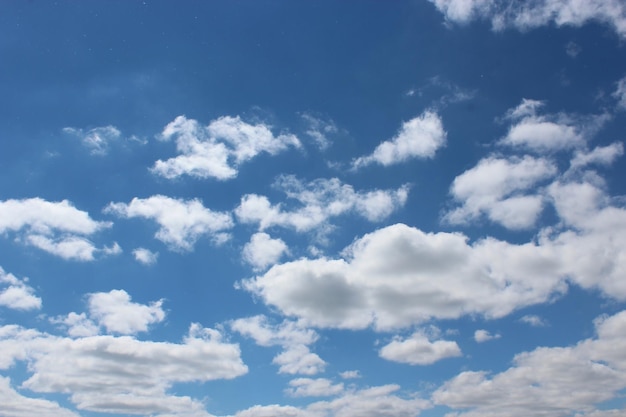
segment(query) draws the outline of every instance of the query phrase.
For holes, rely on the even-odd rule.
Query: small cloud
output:
[[[145,265],[151,265],[157,262],[158,252],[153,252],[145,248],[139,248],[133,250],[133,254],[136,260],[141,263]]]
[[[34,295],[34,289],[27,284],[27,279],[25,278],[21,280],[14,276],[13,274],[7,273],[0,267],[0,305],[11,309],[24,311],[29,310],[37,310],[41,308],[42,302],[41,298]]]
[[[547,327],[549,324],[546,320],[536,315],[525,315],[519,319],[520,322],[528,324],[531,326],[536,327]]]
[[[288,382],[291,388],[285,389],[286,394],[292,397],[314,397],[331,396],[339,394],[343,391],[344,387],[342,383],[336,384],[332,384],[331,380],[324,378],[310,379],[312,378],[298,378]]]
[[[572,58],[576,58],[580,53],[582,49],[578,44],[572,41],[570,41],[566,46],[565,51],[566,49],[566,54]]]
[[[329,119],[327,120],[317,117],[310,113],[302,113],[300,115],[307,125],[306,135],[312,139],[320,150],[325,150],[332,145],[331,137],[339,132],[339,130],[334,122]]]
[[[254,269],[258,271],[263,270],[275,263],[288,251],[287,246],[283,240],[271,238],[267,233],[260,232],[253,235],[248,243],[244,246],[243,253],[243,257],[245,261],[252,265]]]
[[[453,341],[438,340],[433,342],[429,338],[424,332],[416,332],[410,337],[406,339],[395,338],[393,341],[382,348],[378,354],[383,358],[394,362],[407,363],[413,365],[429,365],[445,358],[462,356],[461,351],[457,343]]]
[[[70,127],[63,128],[63,132],[71,135],[80,139],[85,147],[90,150],[90,154],[98,156],[103,156],[107,154],[111,143],[119,139],[122,133],[115,127],[110,125],[109,126],[99,127],[87,130]]]
[[[474,340],[478,343],[482,343],[490,340],[497,339],[498,339],[502,336],[499,334],[491,334],[489,331],[482,329],[478,330],[476,330],[474,334]]]
[[[357,370],[349,370],[351,371],[346,371],[342,372],[339,374],[342,379],[354,379],[361,378],[361,375],[359,371]]]

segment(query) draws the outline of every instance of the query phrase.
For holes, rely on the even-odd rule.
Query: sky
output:
[[[626,3],[622,0],[572,0],[222,1],[7,1],[0,4],[0,417],[50,416],[257,417],[626,417],[626,53]]]

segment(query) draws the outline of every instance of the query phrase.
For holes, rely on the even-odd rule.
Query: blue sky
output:
[[[620,0],[539,0],[525,3],[496,0],[331,1],[260,1],[2,2],[0,12],[0,416],[309,417],[528,417],[613,417],[626,415],[626,170],[623,145],[626,120],[626,4]]]

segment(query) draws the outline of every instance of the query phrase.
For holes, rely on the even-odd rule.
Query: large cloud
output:
[[[128,204],[122,203],[111,203],[105,208],[105,212],[128,218],[141,217],[153,220],[158,223],[160,227],[155,236],[158,239],[167,244],[170,249],[178,251],[187,251],[192,250],[195,243],[200,237],[210,236],[217,244],[228,237],[222,232],[231,228],[233,224],[230,214],[221,212],[215,212],[204,207],[201,201],[196,199],[190,200],[175,199],[161,195],[155,195],[145,199],[135,198]]]
[[[400,163],[415,158],[433,158],[437,150],[445,145],[446,135],[441,119],[437,113],[430,111],[426,111],[419,116],[408,121],[403,124],[399,132],[392,139],[383,142],[377,146],[371,155],[365,156],[358,158],[353,161],[353,167],[357,168],[375,163],[386,166]]]
[[[493,375],[483,372],[469,371],[463,372],[435,391],[432,397],[435,403],[446,405],[463,411],[449,415],[463,417],[512,417],[569,416],[576,412],[590,411],[594,405],[611,399],[626,386],[626,310],[613,316],[600,318],[596,323],[597,337],[581,341],[572,347],[543,347],[516,355],[511,368]],[[607,415],[624,415],[620,413],[608,412]]]
[[[13,199],[0,201],[0,234],[11,232],[16,233],[21,242],[31,245],[57,256],[70,260],[87,261],[93,260],[96,253],[109,254],[121,253],[121,249],[115,242],[112,246],[99,249],[86,237],[92,235],[101,230],[111,226],[111,222],[101,222],[93,220],[87,212],[77,209],[67,200],[52,202],[39,198],[31,198],[18,200]]]
[[[238,117],[225,116],[212,121],[208,126],[203,126],[195,120],[179,115],[175,120],[167,125],[160,136],[162,140],[168,141],[175,137],[178,156],[165,160],[157,160],[152,169],[153,173],[170,179],[184,175],[188,175],[199,178],[207,178],[211,177],[221,180],[233,179],[237,174],[239,165],[264,152],[274,155],[291,147],[297,148],[301,146],[299,139],[292,134],[281,134],[275,137],[268,125],[261,123],[255,125],[246,123]]]
[[[626,37],[626,6],[621,0],[540,0],[525,2],[511,2],[504,0],[430,0],[445,16],[448,21],[459,23],[466,23],[475,19],[490,19],[495,30],[499,30],[509,27],[526,30],[554,23],[558,26],[581,26],[591,21],[595,21],[607,24],[622,38]]]

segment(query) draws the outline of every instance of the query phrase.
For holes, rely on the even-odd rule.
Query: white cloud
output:
[[[118,253],[122,250],[115,242],[112,247],[99,249],[90,241],[86,237],[111,226],[111,222],[99,222],[92,219],[87,212],[76,209],[69,201],[51,202],[38,198],[17,200],[12,199],[0,202],[0,234],[11,232],[17,233],[19,241],[33,246],[52,254],[69,260],[90,261],[94,259],[94,254],[99,253],[107,255]]]
[[[324,370],[326,363],[318,355],[311,352],[307,345],[313,344],[318,338],[317,333],[312,330],[304,328],[297,322],[286,320],[279,325],[272,325],[265,316],[260,315],[251,317],[234,320],[230,323],[231,328],[244,336],[253,338],[259,346],[283,346],[283,351],[274,358],[273,363],[280,366],[278,373],[314,375]]]
[[[77,337],[94,336],[100,334],[100,328],[84,313],[78,314],[74,312],[70,312],[67,316],[61,316],[49,319],[54,324],[59,324],[67,328],[67,332],[70,337]]]
[[[102,292],[90,294],[88,298],[88,305],[91,318],[95,320],[99,325],[105,327],[108,332],[123,334],[133,334],[147,331],[150,324],[161,322],[165,317],[165,313],[162,309],[162,300],[146,305],[131,302],[131,296],[123,290],[113,290],[107,293]]]
[[[258,223],[261,230],[276,226],[288,227],[300,232],[308,231],[324,226],[329,219],[351,212],[355,212],[370,221],[381,221],[387,217],[396,210],[404,205],[408,196],[408,186],[403,186],[396,190],[355,191],[353,187],[342,183],[338,178],[328,179],[318,179],[305,184],[293,176],[282,176],[276,181],[275,186],[286,194],[289,200],[298,202],[301,206],[293,210],[284,210],[282,204],[272,205],[267,197],[254,194],[249,194],[242,197],[240,205],[234,211],[241,223]]]
[[[548,325],[547,321],[544,319],[536,315],[525,315],[520,318],[520,322],[522,322],[530,325],[534,327],[544,327]]]
[[[42,300],[34,294],[34,289],[27,284],[27,279],[19,279],[10,273],[6,273],[2,267],[0,267],[0,305],[9,308],[17,310],[37,310],[41,308]]]
[[[282,255],[288,252],[287,246],[283,240],[271,238],[267,233],[260,232],[251,236],[250,241],[244,246],[243,253],[244,260],[253,266],[255,270],[263,270],[275,263],[282,257]]]
[[[542,153],[580,148],[585,146],[590,137],[594,135],[610,117],[607,113],[596,116],[584,117],[563,114],[549,115],[539,115],[538,110],[545,105],[540,101],[524,99],[519,106],[507,112],[507,118],[514,122],[505,137],[500,140],[500,144],[516,148],[520,148]]]
[[[512,3],[504,0],[430,0],[445,17],[449,21],[457,23],[467,23],[475,19],[484,19],[491,20],[494,29],[499,30],[511,27],[521,30],[526,30],[554,23],[558,26],[573,26],[578,27],[593,21],[609,25],[621,38],[626,37],[626,6],[619,0],[539,0],[531,2]]]
[[[171,250],[182,251],[191,251],[198,238],[208,235],[217,243],[221,243],[224,238],[223,234],[219,232],[232,228],[233,222],[229,213],[215,212],[204,207],[201,201],[197,199],[189,200],[176,199],[160,195],[155,195],[145,199],[135,198],[128,204],[122,203],[111,203],[104,209],[105,213],[111,213],[126,218],[141,217],[153,220],[158,223],[160,227],[154,237],[165,243]]]
[[[576,58],[580,53],[583,49],[578,44],[572,41],[570,41],[566,46],[566,54],[572,58]]]
[[[483,329],[480,329],[475,331],[474,336],[474,340],[478,343],[482,343],[491,340],[500,338],[502,336],[499,334],[492,334],[488,331]]]
[[[626,310],[613,316],[596,320],[597,338],[583,340],[572,347],[542,347],[516,355],[512,367],[491,377],[485,372],[466,371],[456,376],[434,392],[432,397],[435,403],[464,411],[450,415],[462,417],[529,416],[569,416],[576,412],[588,411],[595,405],[611,399],[626,387]]]
[[[179,115],[175,120],[167,125],[160,136],[162,140],[168,141],[175,137],[177,150],[180,155],[164,161],[160,160],[156,161],[152,169],[153,173],[170,179],[188,175],[199,178],[206,178],[211,177],[221,180],[231,179],[237,176],[239,165],[253,158],[263,152],[275,155],[291,147],[299,148],[301,145],[296,136],[289,134],[282,134],[275,136],[267,125],[261,123],[254,125],[246,123],[238,117],[225,116],[212,121],[208,126],[202,126],[195,120]]]
[[[0,396],[1,412],[3,417],[31,417],[35,415],[62,417],[80,417],[77,413],[61,407],[58,403],[43,399],[26,397],[21,394],[11,387],[10,379],[0,376]]]
[[[427,335],[422,332],[417,332],[406,339],[396,338],[391,342],[380,349],[379,354],[382,358],[395,362],[406,363],[413,365],[428,365],[443,359],[453,357],[457,357],[462,355],[461,351],[456,342],[442,340],[430,341]]]
[[[360,372],[357,370],[349,370],[351,371],[346,371],[342,372],[339,374],[342,379],[353,379],[360,378],[361,376]]]
[[[617,106],[623,110],[626,110],[626,76],[619,80],[616,84],[616,89],[612,95],[618,102]]]
[[[331,146],[332,142],[328,137],[338,133],[339,130],[332,120],[325,120],[315,116],[310,113],[302,113],[300,115],[307,125],[307,129],[305,132],[315,143],[320,150],[325,150]]]
[[[577,151],[571,161],[570,165],[572,169],[579,169],[591,164],[604,165],[611,165],[618,157],[622,156],[624,152],[624,148],[622,142],[616,142],[606,146],[599,146],[590,151]]]
[[[307,346],[303,345],[292,345],[287,347],[284,351],[276,356],[272,362],[280,367],[279,369],[279,373],[293,374],[314,375],[324,371],[327,364],[316,354],[311,352]]]
[[[490,157],[483,159],[474,167],[456,177],[451,187],[450,194],[463,205],[446,213],[444,220],[452,224],[465,224],[480,217],[483,213],[492,221],[500,224],[510,229],[527,229],[534,225],[543,208],[543,196],[530,193],[529,189],[539,183],[556,175],[557,169],[554,163],[545,159],[526,156],[522,158],[506,158]]]
[[[286,394],[293,397],[314,397],[333,396],[341,393],[344,388],[342,383],[337,384],[333,384],[331,380],[323,378],[312,379],[310,378],[298,378],[290,381],[288,385],[291,387],[285,390]]]
[[[145,265],[152,265],[156,263],[158,258],[158,252],[153,252],[145,248],[140,248],[133,249],[133,254],[136,260],[141,263]]]
[[[99,127],[93,128],[86,131],[82,129],[69,127],[64,128],[62,131],[73,136],[80,138],[84,146],[89,149],[90,153],[93,155],[103,156],[107,154],[111,143],[119,139],[121,135],[121,133],[116,127],[108,125],[110,126]]]
[[[377,146],[371,155],[358,158],[353,161],[353,167],[358,168],[375,163],[387,166],[404,162],[410,159],[419,158],[433,158],[437,150],[446,144],[446,136],[441,119],[437,113],[430,111],[426,111],[419,116],[414,118],[403,124],[399,132],[390,140],[383,142]]]
[[[193,324],[182,343],[142,341],[129,336],[118,337],[107,335],[70,338],[60,337],[14,325],[0,327],[0,369],[7,369],[17,361],[28,361],[28,377],[21,386],[35,393],[57,393],[69,395],[69,400],[79,409],[93,412],[166,416],[181,415],[208,416],[201,401],[190,397],[173,395],[168,392],[175,383],[202,382],[218,379],[230,379],[246,373],[248,368],[241,362],[239,346],[223,342],[218,331]],[[22,406],[32,407],[30,415],[36,415],[39,409],[34,405],[22,400]],[[51,411],[50,415],[59,415]]]

